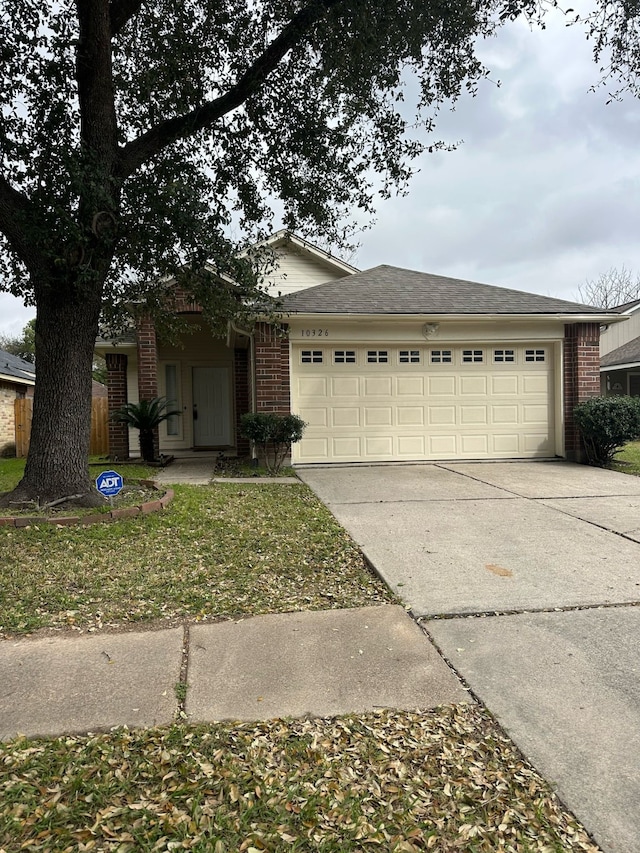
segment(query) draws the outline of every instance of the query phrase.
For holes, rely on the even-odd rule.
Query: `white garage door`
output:
[[[379,344],[346,348],[294,344],[292,348],[292,409],[308,423],[303,440],[294,447],[294,463],[550,457],[554,455],[553,367],[552,346],[536,344],[390,347]]]

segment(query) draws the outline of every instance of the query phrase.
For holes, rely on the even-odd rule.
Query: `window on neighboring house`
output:
[[[525,362],[544,362],[546,359],[546,351],[543,349],[525,349]]]
[[[431,363],[435,364],[444,363],[452,363],[452,350],[431,350],[430,355],[430,359]]]
[[[354,350],[334,350],[334,363],[338,364],[351,363],[356,363],[356,354]]]
[[[495,349],[494,352],[494,363],[511,363],[515,362],[515,351],[512,349]]]
[[[179,398],[178,375],[178,364],[165,364],[165,394],[171,407],[180,408]],[[179,415],[171,415],[166,421],[166,430],[168,436],[178,436],[180,433],[180,428]]]
[[[323,363],[323,351],[315,350],[301,350],[301,363]]]
[[[484,354],[483,350],[462,350],[462,359],[463,363],[482,363],[484,360]]]
[[[406,363],[420,363],[421,359],[420,352],[419,350],[399,350],[399,363],[405,364]]]
[[[389,361],[388,350],[369,350],[367,353],[367,363],[388,363]]]

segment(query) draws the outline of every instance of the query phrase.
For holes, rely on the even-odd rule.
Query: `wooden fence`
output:
[[[108,432],[108,398],[93,397],[92,402],[92,413],[90,455],[105,455],[109,453]],[[33,400],[29,398],[15,399],[15,428],[16,456],[25,457],[28,452],[30,440]]]

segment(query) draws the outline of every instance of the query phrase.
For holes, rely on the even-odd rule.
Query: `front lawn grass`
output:
[[[599,851],[575,819],[563,807],[485,711],[475,705],[461,705],[420,713],[381,711],[340,718],[184,727],[135,732],[124,729],[101,735],[15,742],[0,747],[0,848],[9,851],[148,851],[187,850],[209,853],[312,851],[319,853],[360,853],[365,850],[413,853],[429,850],[475,853],[553,851]]]
[[[163,512],[86,527],[33,526],[22,529],[0,527],[0,633],[6,636],[46,627],[99,628],[106,625],[154,620],[215,619],[288,611],[356,607],[396,600],[383,583],[370,571],[356,545],[305,485],[220,483],[209,486],[175,486],[175,499]]]
[[[614,460],[611,467],[615,470],[634,475],[640,476],[640,441],[631,442],[624,446],[621,450],[616,452]]]

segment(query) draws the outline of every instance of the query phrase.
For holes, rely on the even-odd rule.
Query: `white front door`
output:
[[[215,447],[231,445],[230,373],[228,367],[192,367],[193,393],[193,411],[194,447]]]

